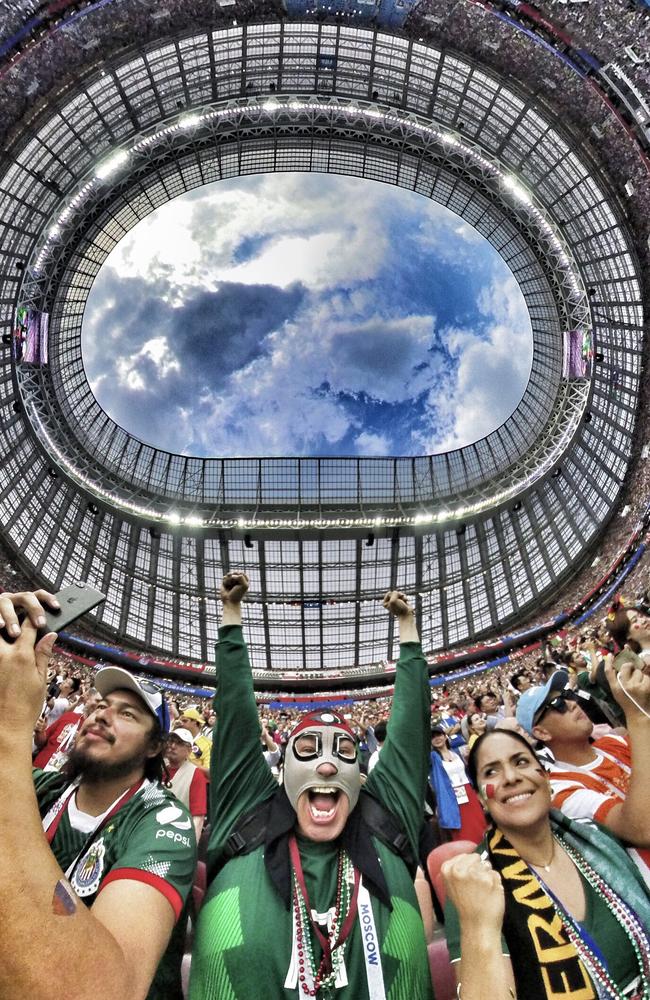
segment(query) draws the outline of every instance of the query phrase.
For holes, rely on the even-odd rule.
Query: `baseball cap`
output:
[[[189,708],[181,711],[180,716],[181,717],[203,724],[201,725],[205,724],[205,720],[203,716],[197,710],[193,708]]]
[[[187,729],[180,727],[170,730],[169,737],[176,737],[185,744],[194,745],[194,737]]]
[[[169,711],[161,690],[152,682],[145,679],[136,677],[124,669],[117,667],[106,667],[99,670],[95,677],[94,686],[104,698],[114,691],[120,689],[130,690],[140,697],[148,709],[158,722],[162,733],[165,734],[169,732]]]
[[[536,723],[536,717],[545,704],[553,700],[558,691],[564,690],[568,683],[569,677],[567,671],[562,670],[554,672],[546,684],[532,687],[520,696],[516,710],[516,719],[525,731],[532,735],[533,728]]]

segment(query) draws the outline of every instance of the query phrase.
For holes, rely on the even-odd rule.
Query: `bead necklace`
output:
[[[291,850],[293,865],[293,900],[298,960],[298,979],[299,989],[303,996],[325,998],[334,996],[336,988],[335,983],[344,959],[345,947],[356,915],[359,875],[345,851],[341,848],[338,855],[337,882],[334,912],[326,938],[312,919],[297,848]],[[309,927],[311,922],[323,948],[323,954],[317,971]]]
[[[608,907],[624,930],[633,948],[641,976],[641,991],[636,996],[637,1000],[650,1000],[650,949],[647,935],[637,916],[579,853],[564,842],[563,846],[573,862],[595,891],[606,903]],[[602,959],[587,942],[577,923],[555,898],[556,905],[561,910],[561,914],[570,939],[589,968],[589,973],[596,983],[600,996],[618,999],[623,996],[618,987],[611,977]]]

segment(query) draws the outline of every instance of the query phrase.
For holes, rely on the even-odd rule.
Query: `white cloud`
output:
[[[357,453],[367,456],[385,456],[391,452],[391,443],[389,438],[385,435],[364,431],[355,437],[355,441]]]
[[[515,279],[511,277],[505,281],[493,281],[479,297],[479,306],[487,322],[484,330],[479,333],[468,329],[450,328],[441,332],[448,348],[457,363],[455,378],[449,383],[440,385],[430,393],[430,405],[436,412],[436,419],[445,430],[419,434],[418,439],[425,451],[441,451],[461,447],[483,437],[501,424],[516,407],[523,394],[532,359],[532,336],[528,311]]]
[[[176,371],[180,371],[180,363],[171,350],[165,337],[156,337],[149,340],[142,346],[140,350],[128,356],[119,357],[114,361],[120,384],[132,390],[141,390],[146,388],[146,382],[139,368],[140,364],[144,359],[152,362],[158,377],[163,378]]]

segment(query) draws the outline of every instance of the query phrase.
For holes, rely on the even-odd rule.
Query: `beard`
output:
[[[71,782],[79,778],[83,781],[93,784],[99,782],[113,780],[127,776],[139,769],[144,773],[147,756],[144,748],[138,753],[125,760],[112,762],[98,761],[81,749],[75,747],[70,752],[62,771],[67,780]]]

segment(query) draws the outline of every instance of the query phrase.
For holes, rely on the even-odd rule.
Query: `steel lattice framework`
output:
[[[253,661],[260,669],[339,669],[394,657],[394,634],[376,599],[394,586],[414,593],[425,649],[435,650],[489,634],[539,605],[586,558],[615,507],[626,472],[637,405],[643,326],[638,267],[622,213],[604,177],[539,100],[460,55],[399,36],[339,24],[278,21],[196,32],[122,54],[59,93],[17,136],[0,179],[1,244],[12,247],[1,263],[0,327],[10,335],[19,304],[50,314],[50,364],[14,364],[7,347],[0,371],[0,411],[7,458],[0,472],[0,524],[9,543],[39,580],[53,588],[78,577],[92,579],[109,594],[97,625],[110,634],[175,656],[208,659],[218,624],[215,591],[223,571],[242,566],[253,580],[246,625]],[[108,253],[136,222],[174,196],[222,178],[273,170],[329,171],[397,184],[447,205],[491,241],[517,278],[530,312],[534,342],[531,375],[521,402],[506,423],[479,442],[448,454],[389,459],[199,459],[170,454],[137,440],[102,412],[86,381],[81,354],[81,322],[90,287]],[[562,331],[591,330],[597,359],[589,378],[571,382],[562,377]]]

